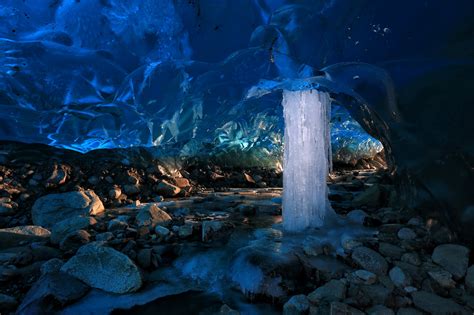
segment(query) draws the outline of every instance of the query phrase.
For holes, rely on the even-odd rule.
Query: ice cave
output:
[[[0,314],[127,314],[358,315],[474,314],[474,1],[396,0],[1,0],[0,5]]]

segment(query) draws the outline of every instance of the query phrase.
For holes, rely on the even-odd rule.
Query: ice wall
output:
[[[328,199],[328,189],[326,181],[331,164],[330,127],[330,108],[331,102],[328,94],[317,90],[308,90],[304,91],[283,91],[283,106],[285,125],[284,142],[285,140],[283,172],[283,226],[288,231],[301,231],[310,227],[322,227],[326,217],[332,212]]]

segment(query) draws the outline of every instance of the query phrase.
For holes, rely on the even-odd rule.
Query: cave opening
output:
[[[474,216],[473,92],[474,80],[473,41],[474,1],[458,0],[447,7],[445,1],[257,0],[80,0],[5,0],[0,2],[0,243],[0,314],[194,314],[432,314],[471,314],[474,310],[474,252],[472,248]]]

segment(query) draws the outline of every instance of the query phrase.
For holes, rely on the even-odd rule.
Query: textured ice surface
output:
[[[309,90],[305,91],[283,91],[283,102],[285,125],[284,139],[285,141],[283,183],[284,188],[283,197],[283,224],[285,229],[289,231],[301,231],[310,227],[322,227],[327,215],[332,211],[328,198],[328,188],[326,182],[331,163],[330,128],[330,110],[331,102],[328,94],[317,90]]]
[[[345,163],[347,164],[355,162],[362,158],[371,158],[375,155],[383,150],[383,146],[379,141],[367,134],[357,121],[353,119],[345,108],[339,105],[332,104],[331,109],[331,142],[333,161]]]
[[[102,1],[86,0],[82,1],[67,0],[58,2],[45,3],[9,1],[0,4],[0,14],[9,24],[2,25],[0,44],[0,139],[43,143],[84,152],[95,149],[137,146],[157,147],[157,151],[176,156],[213,155],[220,163],[274,166],[281,162],[283,125],[280,93],[250,99],[246,98],[247,92],[262,79],[303,78],[314,75],[314,69],[293,59],[283,32],[277,30],[270,21],[272,11],[284,3],[273,2],[239,1],[201,1],[197,4],[185,1],[138,1],[112,0]],[[364,142],[369,136],[348,130],[333,137],[336,147],[348,148],[336,152],[335,158],[342,161],[373,155],[375,151]],[[355,122],[347,114],[343,121],[333,120],[336,131]]]

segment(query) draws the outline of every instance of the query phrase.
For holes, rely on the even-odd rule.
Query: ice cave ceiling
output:
[[[92,149],[137,146],[154,146],[167,153],[187,155],[234,150],[251,153],[260,160],[272,160],[281,156],[282,125],[281,90],[319,88],[329,91],[333,99],[333,144],[336,153],[339,147],[351,148],[350,154],[372,154],[381,150],[380,143],[364,133],[359,125],[383,143],[390,162],[398,177],[407,205],[440,210],[446,220],[459,223],[465,232],[474,221],[474,198],[472,193],[474,142],[473,132],[474,4],[472,0],[445,1],[295,0],[49,0],[3,0],[0,7],[0,139],[43,143],[84,152]],[[359,124],[350,119],[347,109]]]

